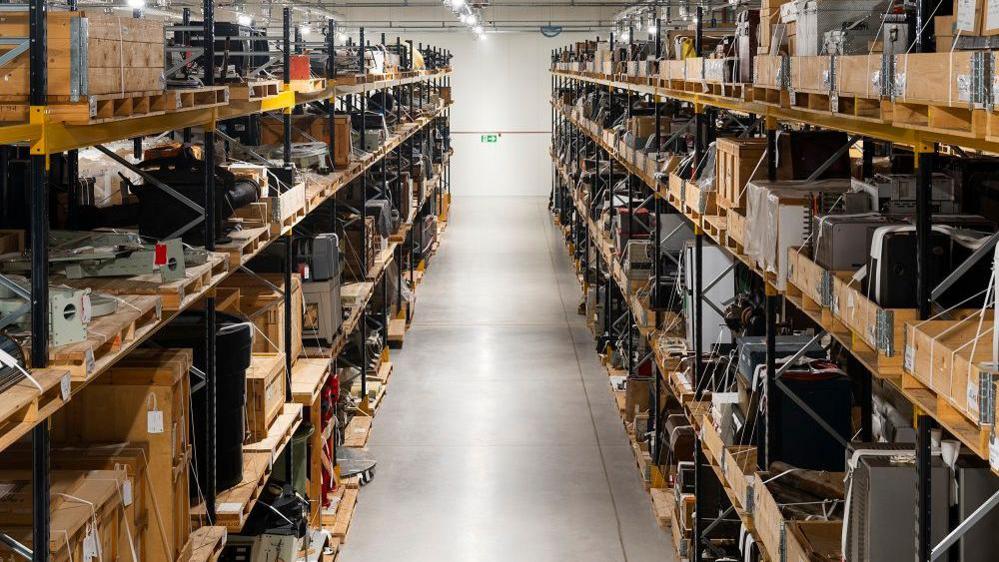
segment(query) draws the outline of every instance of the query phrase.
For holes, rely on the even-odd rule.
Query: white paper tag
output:
[[[96,370],[96,362],[92,348],[85,351],[85,372],[88,377]]]
[[[122,489],[123,503],[125,507],[130,506],[133,502],[132,482],[131,479],[125,479],[123,483]]]
[[[969,411],[977,415],[980,415],[979,399],[979,388],[978,379],[973,376],[968,378],[966,393],[967,403]]]
[[[147,432],[151,434],[158,434],[164,432],[164,419],[162,411],[158,410],[151,410],[147,412]]]
[[[241,513],[243,505],[241,503],[233,502],[225,502],[219,503],[216,507],[216,511],[219,513]]]
[[[60,383],[60,389],[62,400],[65,401],[69,400],[71,392],[71,378],[68,373],[61,378]]]
[[[994,432],[990,435],[989,448],[989,463],[993,471],[999,471],[999,440]]]
[[[906,345],[904,353],[904,369],[911,373],[914,371],[914,356],[915,352],[914,348],[910,345]]]
[[[99,546],[96,534],[91,528],[86,534],[84,538],[82,547],[84,560],[88,562],[94,558],[98,558],[99,552]]]

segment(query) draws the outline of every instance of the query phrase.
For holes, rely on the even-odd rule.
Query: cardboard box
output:
[[[985,0],[954,0],[953,10],[955,27],[955,32],[960,31],[962,36],[977,36],[981,34],[983,21],[987,19],[985,13]]]

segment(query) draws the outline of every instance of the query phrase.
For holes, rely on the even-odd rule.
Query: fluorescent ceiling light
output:
[[[246,26],[251,26],[253,22],[253,18],[246,14],[240,14],[237,19],[239,25]]]

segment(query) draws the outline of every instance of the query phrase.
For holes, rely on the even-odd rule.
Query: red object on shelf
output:
[[[289,80],[306,80],[311,77],[310,66],[310,60],[308,55],[291,55],[290,57]]]

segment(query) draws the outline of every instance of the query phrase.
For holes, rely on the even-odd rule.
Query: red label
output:
[[[167,264],[167,249],[166,245],[162,244],[156,244],[155,249],[154,261],[154,265],[160,266]]]

